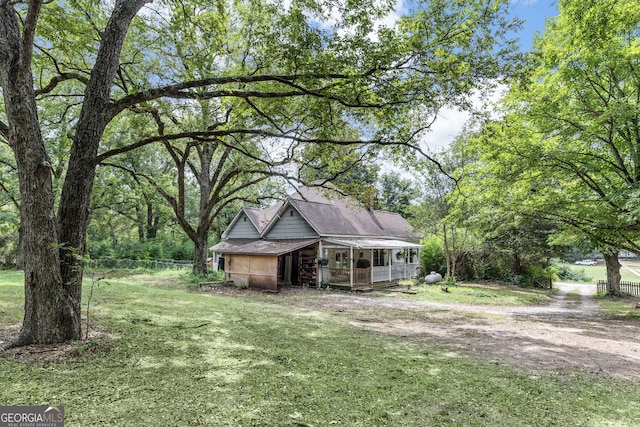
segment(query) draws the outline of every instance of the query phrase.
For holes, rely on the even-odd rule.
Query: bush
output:
[[[439,237],[433,235],[423,239],[422,244],[423,246],[420,251],[420,264],[421,270],[425,275],[432,271],[441,272],[446,271],[446,264],[443,243]]]
[[[194,244],[190,241],[180,243],[171,243],[166,245],[164,250],[166,255],[171,259],[178,260],[192,260],[194,257]]]
[[[557,269],[557,276],[559,280],[569,281],[584,282],[591,282],[594,278],[587,276],[587,275],[584,269],[579,269],[571,267],[569,264],[562,262],[558,260],[553,260],[553,264]]]

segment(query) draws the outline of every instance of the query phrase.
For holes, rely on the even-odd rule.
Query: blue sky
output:
[[[516,0],[512,2],[513,15],[524,21],[523,28],[517,35],[520,39],[520,43],[524,50],[530,50],[534,35],[538,31],[542,32],[544,29],[544,25],[546,18],[557,15],[557,0]]]
[[[544,27],[546,18],[552,17],[557,15],[557,0],[514,0],[512,3],[512,14],[524,21],[522,28],[515,36],[520,39],[520,44],[523,51],[528,51],[532,48],[532,44],[534,36],[538,31],[542,34]],[[428,133],[421,139],[421,145],[428,151],[436,151],[448,146],[462,130],[464,125],[470,117],[468,113],[450,109],[443,109]],[[497,101],[498,95],[495,96]]]

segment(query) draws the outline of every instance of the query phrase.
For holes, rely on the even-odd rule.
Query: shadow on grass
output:
[[[162,425],[271,426],[329,425],[360,426],[383,425],[423,426],[428,425],[596,425],[610,422],[631,426],[639,415],[638,403],[624,397],[640,393],[638,385],[579,375],[558,378],[551,374],[495,362],[484,354],[469,348],[469,341],[451,336],[417,340],[371,331],[353,321],[348,311],[324,315],[286,304],[200,294],[135,285],[114,283],[98,292],[96,315],[110,338],[54,362],[25,363],[0,358],[0,401],[15,404],[63,404],[69,425],[158,426]],[[477,330],[472,342],[486,346],[502,338]],[[513,344],[543,348],[543,341],[521,339]],[[560,347],[546,353],[561,355]],[[397,313],[394,321],[405,321]]]

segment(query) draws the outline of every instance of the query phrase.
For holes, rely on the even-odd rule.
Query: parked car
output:
[[[597,262],[595,260],[583,260],[579,261],[577,261],[576,260],[575,265],[577,265],[593,266],[597,265]]]

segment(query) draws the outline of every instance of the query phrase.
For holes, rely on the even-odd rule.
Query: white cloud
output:
[[[426,151],[433,152],[448,147],[462,131],[473,115],[469,112],[450,107],[441,109],[435,121],[428,132],[424,134],[420,141],[421,147]],[[495,105],[504,95],[506,87],[502,86],[498,86],[488,97],[472,96],[471,100],[474,110],[489,114],[492,117],[496,117],[497,113],[494,110]]]

